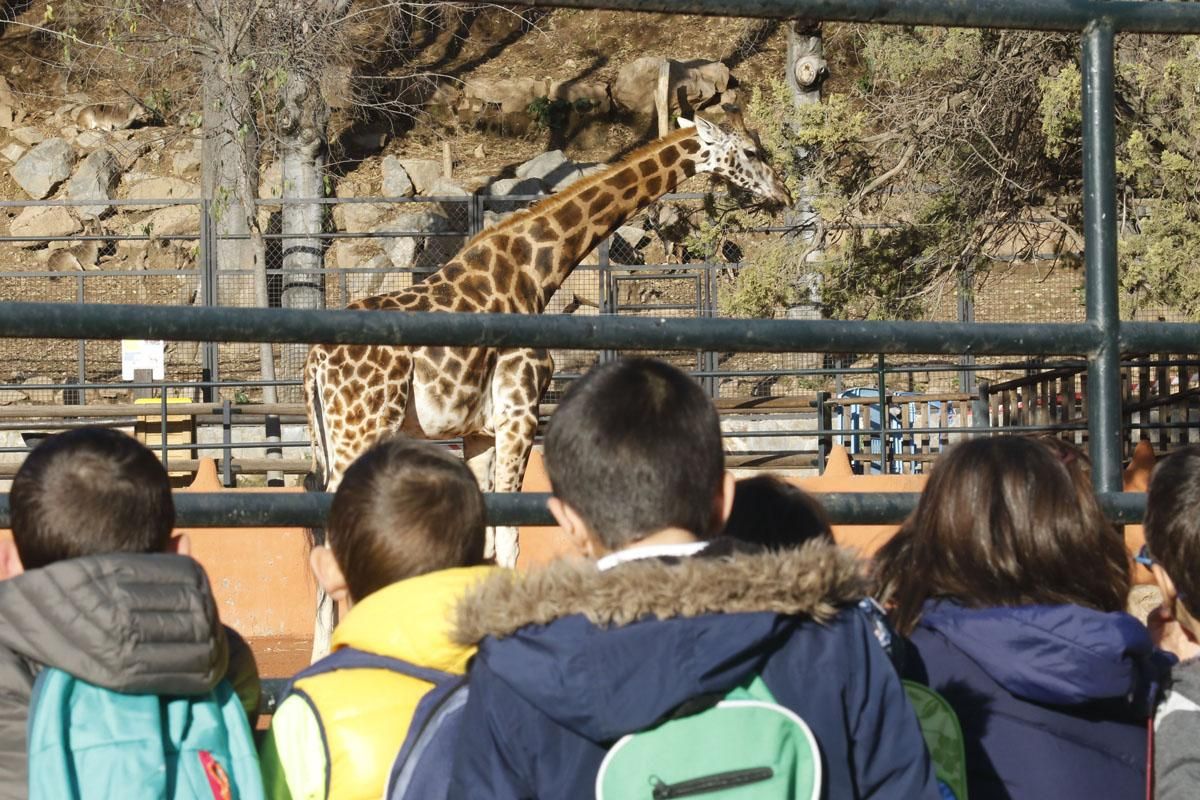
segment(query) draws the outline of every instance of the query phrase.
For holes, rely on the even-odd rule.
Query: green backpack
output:
[[[821,761],[816,741],[809,726],[793,712],[777,704],[759,676],[747,686],[735,688],[717,702],[696,713],[675,716],[650,729],[625,736],[610,749],[600,767],[596,784],[596,800],[661,800],[704,795],[705,800],[787,798],[791,800],[816,800],[821,790]]]
[[[98,800],[112,798],[144,798],[158,800],[261,800],[264,796],[258,759],[245,713],[229,682],[223,681],[207,694],[187,697],[125,694],[97,687],[56,668],[45,668],[38,674],[31,703],[28,732],[29,800]]]
[[[932,689],[916,682],[905,680],[903,685],[910,703],[916,713],[922,734],[933,761],[937,780],[944,800],[967,800],[967,775],[964,739],[956,713],[943,696]]]

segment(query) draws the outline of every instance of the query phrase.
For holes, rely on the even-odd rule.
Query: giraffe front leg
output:
[[[464,460],[473,474],[482,492],[493,492],[493,479],[495,455],[496,451],[494,437],[479,434],[463,436]],[[485,531],[484,557],[489,560],[496,557],[495,528],[489,525]]]
[[[537,423],[536,409],[522,411],[514,410],[504,416],[497,428],[496,443],[495,490],[501,493],[520,492],[526,467],[536,433]],[[518,528],[510,526],[499,526],[494,529],[494,543],[497,564],[512,568],[516,566],[519,553]]]

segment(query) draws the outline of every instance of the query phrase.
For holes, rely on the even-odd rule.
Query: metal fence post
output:
[[[1116,231],[1114,118],[1114,33],[1111,21],[1095,20],[1088,25],[1082,37],[1083,197],[1085,224],[1085,264],[1087,321],[1101,329],[1101,344],[1088,354],[1089,399],[1088,431],[1093,483],[1098,492],[1121,491],[1119,320]]]
[[[977,399],[973,401],[974,404],[972,426],[976,428],[985,429],[990,427],[990,381],[981,378],[977,383],[978,391]]]
[[[880,459],[880,474],[886,474],[889,470],[889,463],[888,450],[889,438],[888,434],[889,426],[889,411],[886,399],[886,361],[884,353],[879,353],[878,358],[877,372],[878,392],[879,425]]]
[[[829,453],[832,448],[832,437],[830,433],[832,426],[832,415],[829,403],[830,393],[826,391],[819,391],[816,395],[817,426],[818,426],[817,466],[819,474],[824,474]]]
[[[211,200],[206,198],[201,200],[199,207],[200,221],[199,250],[198,257],[200,273],[200,289],[202,305],[213,307],[217,305],[217,275],[215,266],[216,254],[213,238],[213,233]],[[202,370],[205,374],[204,381],[219,382],[219,347],[217,343],[209,341],[201,343]],[[205,402],[211,402],[217,390],[212,386],[207,386],[203,389]]]

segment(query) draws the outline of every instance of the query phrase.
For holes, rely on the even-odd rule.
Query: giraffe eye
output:
[[[743,154],[748,158],[753,159],[757,157],[755,152],[749,149],[743,149]]]

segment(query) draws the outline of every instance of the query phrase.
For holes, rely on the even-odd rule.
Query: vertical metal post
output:
[[[230,400],[226,398],[222,402],[222,442],[224,446],[222,452],[222,473],[223,485],[227,488],[232,488],[234,484],[232,465],[232,449],[230,445],[232,441],[232,413]]]
[[[198,256],[200,271],[200,291],[203,304],[210,307],[217,305],[218,279],[216,269],[216,249],[214,245],[211,200],[203,199],[198,207],[200,218],[199,251]],[[202,370],[205,374],[205,381],[219,381],[219,359],[218,344],[214,342],[202,342],[201,346]],[[209,386],[204,389],[204,402],[211,402],[215,395],[215,387]]]
[[[963,323],[975,323],[974,284],[974,270],[969,268],[961,272],[958,289],[958,322]],[[976,360],[973,354],[968,353],[961,355],[959,362],[962,368],[959,373],[959,391],[965,393],[973,393],[975,389],[976,378],[975,367]]]
[[[80,339],[77,343],[77,378],[80,385],[87,384],[86,347],[86,340]],[[86,301],[85,284],[84,274],[80,273],[77,278],[77,302],[80,306],[84,305]],[[80,398],[86,398],[86,390],[80,389]],[[85,404],[86,400],[80,401]]]
[[[832,426],[830,402],[830,393],[826,391],[818,391],[815,399],[818,434],[817,441],[817,466],[819,473],[823,475],[826,467],[826,463],[832,446],[832,438],[829,432]]]
[[[1109,21],[1097,20],[1089,24],[1082,36],[1083,194],[1085,230],[1086,307],[1088,320],[1102,331],[1102,344],[1088,356],[1088,431],[1093,483],[1097,491],[1120,491],[1122,487],[1120,458],[1119,315],[1117,284],[1114,117],[1114,30]]]
[[[889,420],[888,407],[886,400],[886,362],[884,353],[879,353],[878,358],[877,375],[878,389],[879,431],[880,455],[880,474],[886,474],[889,469],[888,446],[888,424]]]

